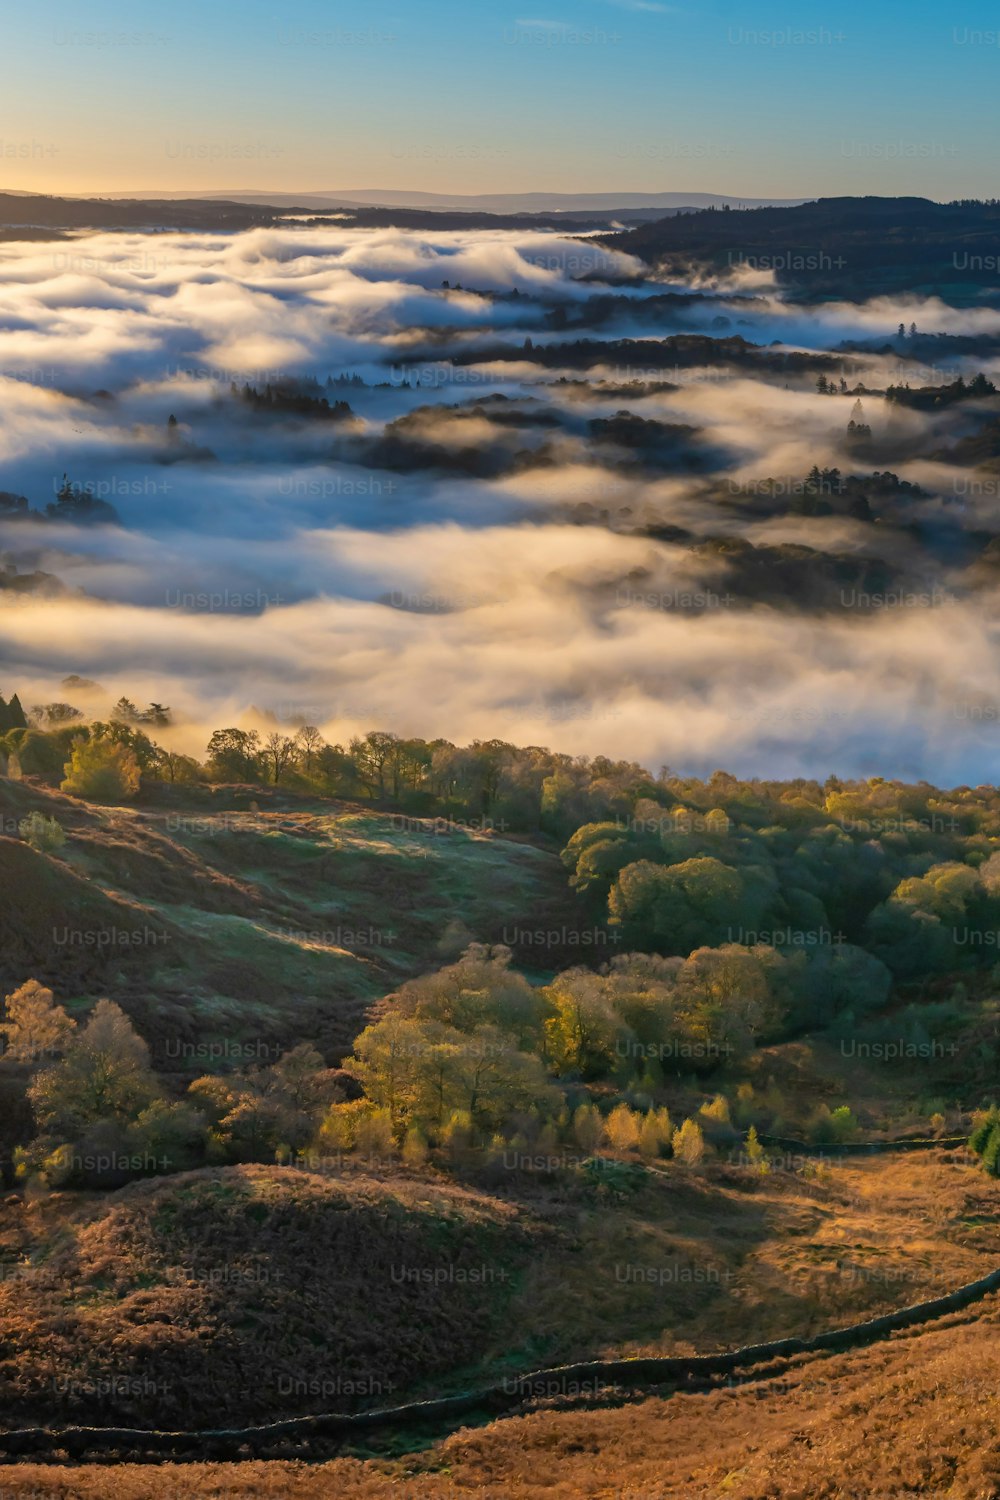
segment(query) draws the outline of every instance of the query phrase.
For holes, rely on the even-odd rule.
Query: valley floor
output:
[[[858,1353],[804,1362],[791,1376],[733,1390],[647,1401],[615,1410],[533,1414],[458,1433],[425,1452],[394,1461],[341,1459],[321,1466],[279,1463],[62,1469],[28,1464],[0,1473],[0,1494],[16,1500],[144,1500],[154,1494],[167,1500],[250,1500],[271,1496],[300,1500],[503,1500],[509,1497],[547,1497],[551,1500],[805,1500],[896,1500],[917,1495],[942,1500],[990,1500],[1000,1492],[1000,1447],[993,1396],[1000,1373],[997,1307],[991,1302],[986,1311]]]

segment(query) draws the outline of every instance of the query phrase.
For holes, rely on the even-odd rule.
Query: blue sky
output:
[[[0,76],[0,187],[52,191],[405,188],[432,191],[705,191],[791,197],[827,193],[917,193],[938,198],[997,194],[996,143],[1000,69],[1000,13],[994,5],[931,6],[920,0],[844,0],[838,6],[725,0],[674,5],[640,0],[301,0],[289,7],[260,0],[181,0],[137,7],[122,0],[42,0],[6,16]]]

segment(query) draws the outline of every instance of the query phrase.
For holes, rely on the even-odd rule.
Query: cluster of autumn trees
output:
[[[593,805],[627,807],[637,788],[649,784],[649,773],[636,764],[599,758],[590,764],[534,746],[524,751],[504,741],[478,741],[467,747],[376,731],[352,738],[347,746],[329,744],[315,725],[266,732],[229,727],[211,733],[203,760],[163,747],[147,731],[163,722],[152,714],[168,712],[155,704],[141,714],[116,710],[106,721],[84,722],[71,705],[48,705],[43,720],[0,733],[0,762],[13,775],[36,775],[92,801],[121,801],[135,796],[144,782],[270,785],[316,795],[364,800],[426,816],[444,814],[487,820],[500,828],[533,829],[546,823],[569,832],[578,816]],[[586,793],[593,782],[595,797]]]
[[[891,854],[902,849],[901,839],[915,854],[932,847],[955,851],[970,834],[1000,832],[1000,796],[989,786],[942,791],[924,783],[910,785],[877,777],[869,780],[741,780],[719,770],[707,779],[677,775],[666,767],[655,773],[635,762],[564,754],[537,746],[520,747],[502,740],[475,741],[468,746],[375,730],[331,745],[315,725],[302,724],[261,731],[226,726],[211,733],[203,760],[170,750],[156,742],[156,731],[170,727],[170,711],[158,703],[141,710],[123,697],[105,721],[88,722],[68,703],[32,710],[32,722],[5,727],[0,717],[0,757],[17,759],[21,772],[58,782],[75,741],[92,738],[130,750],[142,781],[270,784],[333,797],[359,798],[419,815],[479,816],[501,829],[571,833],[584,824],[608,819],[631,820],[640,799],[654,803],[661,812],[685,808],[696,818],[715,811],[737,830],[773,824],[781,829],[840,828],[859,839],[876,839]],[[819,490],[840,478],[833,470],[810,474]],[[889,473],[873,478],[898,484]]]
[[[374,1019],[358,1038],[344,1068],[363,1086],[364,1096],[326,1124],[341,1147],[355,1146],[354,1124],[374,1108],[382,1120],[384,1140],[449,1141],[455,1138],[551,1152],[568,1143],[587,1154],[604,1145],[653,1157],[679,1152],[687,1160],[700,1159],[704,1146],[700,1128],[672,1125],[667,1109],[656,1103],[665,1073],[694,1075],[753,1045],[754,1030],[766,1024],[767,996],[738,997],[739,974],[725,972],[731,960],[739,966],[744,954],[692,955],[686,966],[644,955],[622,956],[599,975],[583,968],[567,971],[545,985],[534,985],[511,967],[507,948],[472,945],[458,962],[410,982],[376,1008]]]
[[[401,1160],[409,1165],[502,1161],[505,1166],[583,1163],[603,1154],[696,1165],[715,1149],[760,1170],[768,1169],[756,1128],[781,1135],[792,1128],[817,1142],[853,1140],[859,1127],[850,1109],[818,1103],[809,1115],[791,1120],[773,1082],[760,1092],[746,1079],[696,1106],[685,1119],[672,1119],[664,1086],[680,1084],[680,1097],[697,1099],[711,1070],[744,1057],[759,1038],[782,1027],[791,990],[781,954],[732,945],[695,951],[683,959],[640,954],[622,955],[599,973],[575,968],[537,985],[512,968],[509,949],[473,944],[457,962],[407,983],[380,1003],[339,1069],[329,1069],[315,1047],[301,1042],[273,1062],[194,1078],[181,1093],[169,1091],[151,1066],[149,1050],[121,1008],[104,998],[78,1023],[44,986],[30,980],[8,997],[0,1031],[4,1039],[0,1069],[24,1072],[36,1134],[15,1151],[17,1175],[56,1186],[115,1185],[135,1176],[168,1173],[209,1164],[273,1161],[316,1167],[353,1153],[370,1161]],[[972,1143],[988,1170],[1000,1176],[1000,1115],[995,1109],[978,1117]]]
[[[308,1148],[331,1101],[344,1097],[336,1070],[327,1069],[319,1053],[308,1044],[297,1045],[273,1063],[246,1074],[210,1075],[194,1080],[180,1098],[172,1096],[152,1066],[148,1046],[119,1006],[102,998],[79,1023],[56,1002],[52,991],[31,979],[7,997],[0,1030],[3,1041],[0,1069],[27,1076],[26,1092],[35,1124],[34,1139],[17,1147],[14,1162],[20,1179],[39,1178],[52,1186],[119,1183],[135,1176],[161,1174],[219,1162],[269,1160]]]
[[[4,1044],[0,1067],[25,1072],[36,1137],[16,1150],[17,1175],[59,1186],[101,1184],[221,1162],[311,1161],[353,1152],[421,1165],[431,1153],[458,1160],[473,1151],[555,1153],[635,1152],[647,1160],[672,1156],[692,1166],[702,1159],[715,1131],[731,1137],[728,1107],[720,1095],[696,1119],[674,1122],[659,1099],[660,1065],[641,1041],[642,1034],[666,1035],[674,1023],[707,1038],[718,1018],[718,996],[688,980],[681,999],[672,996],[669,975],[654,959],[621,959],[596,990],[593,976],[577,970],[539,988],[510,968],[510,951],[473,945],[457,963],[408,984],[383,1002],[340,1069],[329,1069],[315,1048],[304,1042],[269,1064],[194,1079],[180,1097],[170,1095],[151,1065],[149,1050],[121,1008],[104,998],[78,1023],[37,981],[28,981],[8,997],[0,1031]],[[734,1027],[743,1040],[750,1020],[743,1016]]]
[[[794,990],[794,970],[810,979],[793,1000],[792,1013],[798,1026],[820,1025],[848,1005],[856,1014],[881,1007],[892,979],[906,983],[937,975],[994,967],[1000,921],[1000,799],[992,788],[962,788],[950,793],[876,779],[863,783],[791,783],[780,791],[716,774],[710,782],[691,785],[688,801],[639,799],[630,818],[585,823],[571,836],[563,852],[571,883],[595,913],[607,913],[629,947],[685,957],[697,946],[759,942],[781,951]]]

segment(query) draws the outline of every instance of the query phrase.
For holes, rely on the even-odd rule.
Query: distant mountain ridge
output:
[[[367,188],[363,189],[304,191],[298,192],[244,190],[131,191],[114,196],[132,199],[199,199],[291,207],[334,209],[341,207],[403,207],[503,214],[518,213],[608,213],[617,210],[696,209],[727,204],[733,207],[792,206],[809,199],[748,198],[741,195],[670,191],[650,192],[550,193],[546,192],[470,194],[425,192],[405,189]]]
[[[0,231],[32,230],[30,237],[42,238],[59,229],[196,229],[233,232],[285,222],[291,217],[307,219],[314,214],[336,214],[352,228],[493,229],[532,227],[575,233],[615,229],[738,202],[699,194],[490,195],[446,198],[428,194],[388,191],[354,196],[317,194],[193,193],[178,195],[146,192],[117,196],[50,195],[0,191]],[[25,237],[7,232],[3,238]]]
[[[373,207],[345,204],[312,206],[291,195],[278,195],[288,201],[228,200],[212,196],[167,198],[150,195],[117,198],[79,197],[0,192],[0,240],[57,239],[72,230],[197,230],[234,233],[256,227],[286,224],[292,219],[310,220],[314,214],[337,212],[337,222],[353,228],[394,228],[425,230],[557,229],[566,234],[615,229],[629,223],[644,222],[678,210],[658,208],[572,215],[555,213],[496,213],[485,210],[390,206]]]

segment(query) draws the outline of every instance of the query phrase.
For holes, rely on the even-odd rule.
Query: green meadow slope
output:
[[[406,978],[439,966],[473,940],[498,942],[509,924],[571,926],[580,919],[555,851],[480,829],[380,813],[359,806],[273,795],[260,788],[199,789],[128,808],[100,808],[29,782],[0,781],[0,882],[6,895],[0,912],[0,982],[11,988],[30,976],[50,985],[71,1010],[107,992],[131,1014],[157,1056],[170,1039],[290,1045],[306,1035],[329,1055],[348,1049],[370,1004]],[[69,836],[56,856],[36,853],[14,835],[19,819],[34,809],[58,820]]]

